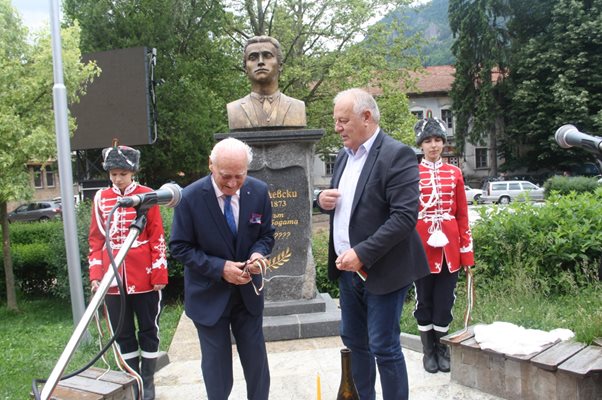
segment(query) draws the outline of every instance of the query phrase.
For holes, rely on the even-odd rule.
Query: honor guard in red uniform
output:
[[[453,318],[451,311],[455,300],[455,290],[459,269],[474,266],[473,242],[469,225],[468,210],[463,177],[460,169],[442,161],[441,156],[446,139],[446,128],[444,122],[434,117],[418,121],[414,127],[417,145],[422,149],[424,156],[419,166],[420,178],[419,185],[420,195],[418,220],[416,228],[422,240],[427,256],[431,274],[415,282],[417,301],[414,317],[417,321],[423,348],[423,364],[426,371],[433,373],[439,371],[446,372],[450,371],[450,359],[448,347],[438,340],[447,334]]]
[[[161,309],[161,291],[168,282],[168,275],[166,259],[166,246],[162,221],[158,205],[147,210],[147,224],[130,248],[118,270],[126,295],[126,303],[122,331],[116,340],[119,350],[119,357],[127,366],[128,372],[137,374],[143,383],[143,400],[154,399],[154,375],[159,349],[159,317]],[[89,236],[89,274],[93,291],[96,291],[106,271],[111,268],[105,241],[107,234],[105,227],[109,213],[120,198],[153,191],[133,180],[133,176],[139,169],[140,152],[130,147],[116,145],[103,150],[103,168],[108,171],[112,185],[97,192],[94,199]],[[114,212],[108,234],[110,238],[112,253],[116,256],[128,235],[130,226],[136,219],[137,209],[121,207]],[[120,305],[119,289],[114,281],[105,298],[111,325],[115,330],[119,321]],[[135,319],[138,326],[137,333]]]

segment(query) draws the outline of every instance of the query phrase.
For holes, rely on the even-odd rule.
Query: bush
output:
[[[167,260],[169,276],[169,282],[164,291],[164,295],[167,300],[183,300],[184,288],[184,266],[172,257],[168,248],[167,253]],[[165,234],[166,243],[169,243],[174,210],[171,208],[161,207],[161,213]]]
[[[592,193],[601,185],[597,183],[598,178],[586,177],[576,177],[554,176],[546,181],[544,185],[545,198],[548,198],[552,192],[556,192],[561,195],[567,195],[572,192],[577,193],[583,193],[590,192]]]
[[[56,277],[51,271],[51,259],[56,250],[52,245],[55,237],[63,235],[62,222],[56,220],[43,223],[15,223],[10,225],[11,253],[16,286],[24,293],[28,295],[46,295],[52,293],[52,287],[56,281]],[[0,279],[1,286],[0,293],[5,296],[5,274],[1,274]],[[4,269],[4,256],[0,247],[0,268]]]
[[[312,245],[313,255],[316,266],[316,285],[319,293],[327,293],[334,298],[339,298],[339,292],[338,283],[328,280],[328,238],[329,234],[328,231],[321,231],[318,233],[313,235],[312,240]]]
[[[553,193],[544,204],[514,203],[506,208],[481,208],[481,219],[473,229],[473,234],[476,262],[481,280],[511,279],[517,272],[524,273],[533,280],[532,284],[547,293],[565,294],[585,286],[596,280],[597,269],[602,251],[602,187],[591,193],[571,193],[565,196]]]
[[[25,295],[45,295],[49,294],[59,298],[69,298],[70,292],[66,249],[62,221],[50,221],[46,223],[15,223],[10,225],[11,249],[16,285]],[[89,292],[88,263],[88,238],[91,214],[91,202],[87,201],[79,204],[76,210],[76,222],[82,280],[85,294]],[[169,250],[167,256],[170,281],[164,293],[166,300],[181,298],[183,293],[183,266],[169,255]],[[168,242],[171,229],[173,210],[165,207],[160,207],[165,231],[166,242]],[[0,274],[0,294],[5,296],[4,274]],[[0,258],[0,267],[3,268],[3,259]]]
[[[49,243],[56,235],[57,229],[59,229],[62,235],[62,221],[55,219],[50,221],[41,223],[33,222],[16,222],[10,225],[10,237],[11,243],[20,243],[24,244],[33,243]]]
[[[90,293],[88,274],[88,262],[87,257],[89,249],[88,240],[91,212],[91,201],[87,200],[79,203],[76,209],[76,222],[77,238],[81,271],[81,277],[84,288],[84,293]],[[54,237],[53,248],[55,249],[51,257],[50,267],[54,276],[56,276],[56,282],[52,289],[53,295],[60,298],[69,298],[70,294],[68,265],[67,264],[67,257],[64,236],[61,231],[61,237]]]

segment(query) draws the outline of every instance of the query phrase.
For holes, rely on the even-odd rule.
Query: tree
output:
[[[409,112],[407,98],[399,91],[412,86],[408,72],[417,69],[420,65],[414,46],[418,40],[397,33],[405,30],[402,20],[395,20],[390,23],[372,23],[375,19],[399,7],[409,4],[408,0],[327,0],[319,2],[307,0],[287,0],[280,2],[256,0],[237,0],[230,3],[235,16],[228,30],[238,44],[241,54],[244,42],[248,37],[265,34],[278,38],[284,50],[285,59],[284,71],[280,79],[280,90],[291,96],[304,100],[307,106],[308,126],[326,128],[327,133],[335,132],[332,120],[332,99],[338,91],[352,87],[366,87],[379,96],[378,102],[384,111],[383,125],[397,131],[411,132],[413,117]],[[336,135],[326,134],[317,146],[318,153],[324,157],[341,147]]]
[[[505,24],[509,11],[505,0],[450,0],[449,7],[450,26],[455,38],[452,51],[456,59],[456,72],[450,95],[456,120],[455,134],[458,152],[462,152],[466,140],[474,144],[485,144],[488,138],[491,173],[497,176],[497,141],[504,132],[504,80],[507,74],[509,39]]]
[[[158,111],[158,140],[152,146],[140,146],[142,152],[140,180],[154,188],[172,179],[184,185],[207,173],[207,157],[213,143],[213,134],[227,131],[226,104],[245,87],[245,79],[238,73],[241,63],[239,54],[223,31],[228,17],[219,1],[207,0],[151,0],[108,2],[93,0],[64,0],[64,10],[68,26],[78,21],[82,28],[81,45],[82,52],[87,53],[139,46],[144,46],[157,49],[156,79],[164,82],[156,88]]]
[[[14,200],[18,200],[30,197],[32,193],[31,181],[26,162],[33,161],[47,162],[56,159],[56,146],[52,100],[53,73],[51,45],[49,31],[42,31],[32,38],[33,42],[28,42],[27,31],[23,26],[9,0],[0,0],[0,19],[3,27],[0,31],[0,118],[0,164],[2,171],[0,178],[0,216],[2,225],[4,265],[7,290],[7,308],[17,310],[16,293],[11,259],[9,229],[7,217],[7,202]],[[75,26],[62,32],[64,74],[68,99],[76,102],[86,85],[97,73],[96,67],[92,64],[85,65],[80,63],[79,40],[79,28]]]
[[[288,1],[281,2],[241,0],[230,1],[154,0],[110,2],[98,2],[94,0],[65,0],[64,8],[68,25],[77,19],[82,27],[82,51],[88,52],[143,45],[157,48],[157,76],[166,82],[157,88],[159,110],[159,139],[156,144],[143,149],[141,176],[152,186],[160,184],[162,179],[172,179],[185,184],[206,172],[206,161],[214,133],[227,131],[226,103],[248,94],[249,84],[242,68],[243,47],[248,37],[264,34],[276,37],[283,46],[285,67],[280,79],[280,89],[288,95],[305,101],[309,127],[329,127],[332,133],[332,98],[339,90],[353,86],[376,87],[375,92],[389,94],[383,87],[410,81],[400,67],[410,70],[420,66],[417,57],[406,56],[414,41],[391,33],[402,29],[400,23],[389,27],[382,24],[370,27],[371,21],[384,12],[409,1],[364,0]],[[397,104],[383,105],[398,111],[384,114],[395,116],[395,120],[383,122],[397,127],[409,125],[412,117],[407,109],[407,100],[398,99]],[[321,144],[324,155],[341,146],[336,135],[326,135]],[[378,102],[393,102],[394,95]]]
[[[553,138],[554,132],[563,124],[574,124],[582,131],[602,134],[602,72],[599,67],[602,60],[602,0],[577,1],[571,0],[539,0],[527,3],[517,1],[512,3],[514,16],[509,28],[513,31],[512,58],[510,70],[511,101],[508,116],[508,143],[505,149],[507,159],[514,165],[525,165],[532,169],[547,168],[556,170],[561,163],[592,158],[581,150],[567,150],[559,148]]]

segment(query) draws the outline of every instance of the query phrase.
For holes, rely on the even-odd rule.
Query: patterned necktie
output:
[[[237,228],[232,208],[231,201],[231,197],[233,196],[224,195],[224,215],[226,219],[228,225],[231,231],[236,238],[237,232]]]

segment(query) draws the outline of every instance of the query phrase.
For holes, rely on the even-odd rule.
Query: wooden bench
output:
[[[491,350],[482,350],[474,338],[474,326],[470,326],[468,332],[459,342],[450,340],[456,333],[441,338],[442,342],[450,345],[451,361],[451,380],[466,386],[473,387],[490,394],[507,399],[544,400],[581,400],[602,399],[602,347],[595,345],[587,345],[572,341],[557,342],[539,352],[527,355],[502,354]]]
[[[93,367],[78,375],[68,379],[60,381],[53,393],[51,399],[58,400],[134,400],[134,391],[135,379],[125,372],[107,371],[103,369]]]

